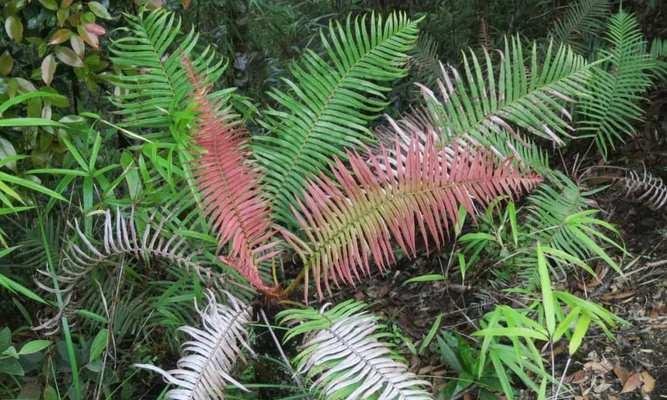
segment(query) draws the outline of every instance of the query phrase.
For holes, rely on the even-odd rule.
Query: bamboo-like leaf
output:
[[[569,343],[568,348],[569,354],[572,355],[578,350],[588,330],[591,320],[591,318],[586,314],[582,314],[578,320],[574,331]]]
[[[544,255],[541,244],[538,241],[537,246],[537,259],[538,271],[540,278],[542,298],[542,303],[544,311],[547,330],[550,336],[553,336],[555,329],[555,312],[554,297],[552,291],[551,282],[547,265],[547,261]]]

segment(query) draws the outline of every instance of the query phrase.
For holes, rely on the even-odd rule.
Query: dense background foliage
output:
[[[375,332],[377,320],[362,306],[342,302],[355,297],[385,317],[377,337],[390,344],[392,362],[403,362],[420,377],[406,380],[440,398],[538,397],[538,392],[574,396],[576,390],[561,379],[583,363],[581,343],[604,332],[611,339],[615,328],[631,325],[597,303],[612,280],[648,264],[667,236],[652,225],[637,229],[610,224],[614,213],[601,211],[610,191],[628,196],[647,217],[665,220],[667,190],[660,177],[667,174],[665,101],[667,6],[661,1],[461,0],[210,0],[172,1],[2,0],[0,51],[0,399],[117,399],[164,398],[167,389],[160,378],[132,364],[176,365],[180,344],[190,337],[176,328],[219,316],[202,311],[213,293],[218,302],[227,303],[226,291],[248,305],[250,333],[237,329],[255,351],[230,369],[249,394],[224,377],[229,398],[318,398],[331,380],[310,385],[323,370],[304,355],[288,360],[305,348],[282,336],[316,335],[312,327],[288,330],[281,321],[309,321],[316,326],[345,318]],[[401,245],[396,256],[400,268],[349,281],[362,285],[309,301],[340,304],[329,311],[297,311],[304,297],[302,265],[312,260],[295,238],[297,252],[259,264],[256,277],[224,258],[215,225],[206,220],[208,196],[198,190],[199,175],[191,139],[199,117],[182,57],[188,56],[214,104],[228,110],[226,124],[245,126],[251,138],[248,144],[259,170],[272,172],[297,152],[279,139],[298,137],[301,125],[285,115],[319,119],[317,91],[327,89],[326,79],[348,79],[340,109],[327,110],[337,124],[312,129],[319,142],[305,147],[302,169],[260,178],[280,227],[308,231],[312,204],[298,206],[296,192],[320,193],[306,181],[328,168],[333,155],[363,163],[343,150],[359,147],[373,129],[382,139],[401,131],[421,134],[425,146],[432,132],[446,144],[482,145],[516,169],[535,171],[545,181],[525,199],[500,196],[473,220],[463,206],[438,251],[408,260],[415,245]],[[345,78],[330,72],[362,53],[345,42],[346,56],[332,62],[330,23],[366,14],[365,22],[400,10],[406,17],[382,38],[393,41]],[[655,248],[633,247],[632,235],[642,235],[642,229],[654,230]],[[641,375],[645,395],[667,389]],[[282,285],[283,295],[273,299],[259,283]],[[321,283],[306,273],[305,287],[315,294]],[[328,62],[321,76],[310,72],[321,56]],[[403,293],[390,308],[381,297],[397,291]],[[471,303],[480,306],[445,321]],[[438,226],[427,216],[429,234]],[[425,231],[417,246],[429,244]],[[521,192],[494,188],[496,194]],[[650,373],[667,381],[664,371]],[[316,104],[299,109],[294,103]]]

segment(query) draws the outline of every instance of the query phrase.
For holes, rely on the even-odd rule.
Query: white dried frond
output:
[[[72,292],[81,281],[92,272],[95,267],[106,262],[117,262],[120,257],[127,256],[147,262],[152,259],[161,259],[189,270],[193,270],[200,274],[203,269],[198,263],[192,260],[195,254],[187,245],[185,238],[173,235],[167,239],[163,229],[164,224],[169,218],[163,218],[159,224],[155,225],[149,221],[143,230],[139,230],[136,225],[133,213],[128,217],[124,217],[117,209],[115,215],[107,209],[104,213],[103,234],[102,243],[97,246],[93,244],[93,239],[87,237],[81,229],[77,220],[73,221],[77,239],[70,244],[64,253],[63,260],[59,270],[55,275],[46,270],[37,270],[39,278],[35,279],[36,285],[43,290],[52,294],[60,293],[65,298],[65,306],[69,303]],[[46,331],[50,334],[57,333],[59,326],[59,318],[53,318],[32,329]]]
[[[147,261],[153,258],[162,258],[185,268],[192,268],[199,271],[198,264],[192,260],[193,254],[186,245],[185,238],[174,235],[167,239],[163,236],[163,225],[166,218],[154,228],[149,222],[143,231],[137,231],[133,215],[125,219],[118,210],[114,215],[107,209],[104,214],[104,221],[103,228],[104,234],[101,246],[95,246],[80,228],[77,220],[74,227],[80,242],[73,242],[65,252],[62,270],[56,277],[59,283],[60,292],[69,293],[79,280],[90,272],[95,266],[120,256],[127,255]],[[53,293],[57,290],[37,280],[37,285],[44,290]],[[49,283],[52,278],[47,271],[37,271],[48,278]]]
[[[135,364],[136,367],[150,370],[161,374],[167,382],[177,387],[166,392],[166,399],[179,400],[200,400],[223,399],[223,390],[226,385],[231,384],[243,390],[248,390],[231,376],[231,371],[237,359],[242,357],[243,348],[253,353],[247,341],[248,333],[246,328],[251,319],[251,307],[236,298],[227,292],[229,305],[218,304],[213,294],[209,292],[208,297],[209,303],[203,311],[197,310],[201,318],[202,329],[189,326],[184,326],[178,329],[190,335],[190,340],[183,344],[183,357],[178,360],[176,369],[167,371],[150,364]]]
[[[641,174],[632,170],[627,171],[622,181],[625,189],[625,196],[629,198],[645,204],[652,209],[657,210],[663,207],[667,204],[667,186],[660,177],[653,175],[644,168]]]
[[[298,321],[303,322],[291,329],[286,338],[290,338],[303,332],[307,333],[303,345],[304,349],[295,360],[299,372],[309,377],[314,387],[323,394],[323,398],[344,398],[349,400],[373,398],[380,400],[402,399],[407,400],[431,399],[430,394],[424,389],[429,383],[419,379],[403,363],[396,361],[389,346],[380,340],[384,335],[377,322],[377,317],[363,311],[365,304],[349,301],[334,307],[331,311],[299,310],[288,310],[278,315],[284,321]]]

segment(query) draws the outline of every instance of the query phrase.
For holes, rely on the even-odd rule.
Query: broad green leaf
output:
[[[14,62],[14,60],[7,50],[0,57],[0,75],[6,76],[10,74],[13,68]]]
[[[100,3],[96,1],[89,1],[88,5],[90,9],[96,16],[101,18],[104,19],[112,19],[112,18],[108,11],[106,7]]]
[[[577,322],[576,326],[568,347],[569,354],[572,355],[578,350],[588,330],[591,320],[590,315],[583,313]]]
[[[46,85],[50,85],[53,79],[56,69],[57,65],[54,56],[50,54],[44,58],[41,64],[41,76],[43,81]]]
[[[84,41],[81,36],[73,33],[70,37],[70,45],[75,54],[80,58],[83,58],[85,54],[85,45]]]
[[[0,360],[0,377],[4,374],[16,376],[24,376],[24,371],[19,361],[14,358],[4,358]]]
[[[5,30],[10,38],[16,42],[19,43],[23,40],[23,25],[20,19],[13,15],[8,17],[5,21]]]
[[[58,10],[58,4],[56,0],[39,0],[40,4],[42,4],[42,6],[49,10],[54,11]]]
[[[47,385],[44,390],[42,396],[42,400],[60,400],[60,397],[54,387],[50,385]]]
[[[12,143],[6,139],[0,136],[0,160],[8,159],[8,158],[16,156],[16,151]],[[3,165],[5,165],[11,170],[16,171],[16,161],[12,160]]]
[[[79,56],[71,49],[66,47],[60,46],[55,47],[55,54],[58,59],[65,64],[76,68],[80,68],[84,66],[82,61]]]
[[[555,329],[555,312],[554,297],[552,291],[551,283],[546,259],[543,252],[541,244],[538,241],[537,246],[537,250],[538,272],[539,273],[543,304],[547,330],[550,336],[553,336]]]
[[[100,330],[94,339],[91,345],[90,352],[89,362],[93,362],[99,358],[106,348],[108,340],[109,330],[105,328],[105,329]]]
[[[48,347],[53,343],[49,340],[33,340],[25,344],[24,344],[19,352],[19,355],[27,355],[39,352],[44,349]]]
[[[69,29],[64,29],[64,28],[56,31],[51,37],[49,41],[49,45],[57,45],[67,41],[72,33]]]

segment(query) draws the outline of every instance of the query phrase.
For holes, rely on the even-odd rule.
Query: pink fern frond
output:
[[[311,182],[293,215],[305,234],[303,240],[291,235],[282,234],[302,258],[307,269],[313,273],[319,297],[323,297],[322,281],[329,292],[330,285],[353,284],[371,273],[372,263],[381,271],[395,262],[393,247],[394,242],[409,256],[414,257],[420,246],[440,248],[448,238],[450,228],[456,223],[459,206],[464,206],[468,213],[474,215],[479,207],[502,195],[515,196],[531,189],[541,181],[541,177],[533,174],[523,174],[506,161],[498,165],[485,153],[464,148],[437,148],[430,138],[425,144],[421,138],[415,138],[409,147],[398,137],[391,149],[383,145],[373,154],[365,158],[355,153],[348,153],[349,167],[335,159],[330,176],[322,175]]]
[[[271,224],[269,204],[262,196],[259,183],[259,173],[249,165],[249,150],[247,144],[247,131],[233,124],[229,115],[220,111],[207,97],[208,87],[202,84],[189,60],[183,58],[183,64],[194,87],[193,97],[197,107],[199,123],[194,136],[194,143],[201,149],[196,158],[195,177],[202,196],[205,214],[216,231],[221,246],[229,244],[229,254],[220,259],[235,269],[259,290],[266,291],[268,287],[264,283],[259,275],[258,265],[276,254],[277,242],[273,241],[275,234]]]

